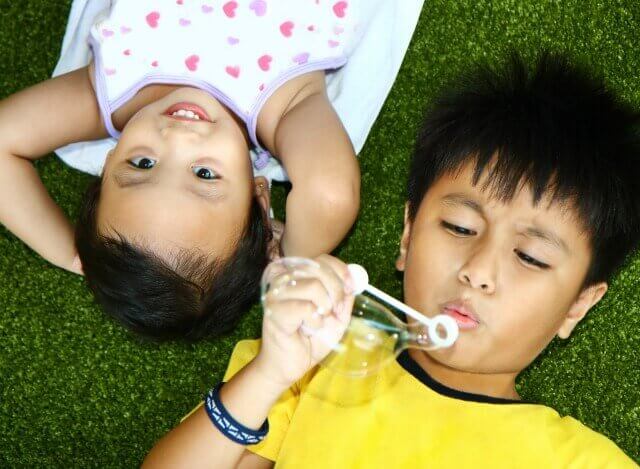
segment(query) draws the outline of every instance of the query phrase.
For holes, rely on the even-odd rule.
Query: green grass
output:
[[[46,264],[4,229],[0,230],[0,467],[136,467],[155,440],[173,426],[222,375],[233,344],[241,338],[258,336],[260,315],[255,307],[234,334],[217,342],[194,345],[143,345],[104,317],[94,305],[81,279]],[[344,259],[361,263],[371,272],[373,283],[397,295],[401,287],[393,266],[401,225],[406,167],[421,113],[440,86],[477,59],[499,60],[511,47],[531,57],[542,48],[568,52],[602,71],[613,88],[633,103],[640,106],[640,4],[635,0],[514,0],[494,2],[483,0],[427,0],[413,41],[397,81],[361,157],[363,177],[362,214],[352,235],[339,252]],[[518,388],[525,399],[544,403],[573,416],[610,438],[640,463],[640,321],[636,301],[640,288],[640,257],[635,257],[613,282],[609,293],[568,342],[553,344],[521,377]],[[0,0],[0,98],[50,76],[59,52],[70,1]],[[90,178],[68,168],[53,157],[38,163],[48,189],[71,217],[75,217],[82,190]]]

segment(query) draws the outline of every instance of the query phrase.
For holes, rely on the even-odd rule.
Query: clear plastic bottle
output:
[[[356,295],[351,319],[347,329],[339,343],[330,344],[333,350],[320,364],[325,367],[338,373],[353,377],[371,375],[395,359],[400,352],[408,348],[415,348],[429,350],[451,345],[455,339],[451,340],[442,340],[451,331],[441,325],[450,326],[451,318],[446,316],[438,316],[431,318],[425,318],[425,323],[413,322],[410,326],[391,311],[397,308],[385,306],[365,292]],[[262,299],[267,293],[277,296],[301,279],[317,278],[323,269],[325,275],[337,276],[313,260],[290,257],[280,259],[267,267],[262,278]],[[305,330],[309,334],[323,335],[323,330]],[[454,333],[457,338],[457,325]]]

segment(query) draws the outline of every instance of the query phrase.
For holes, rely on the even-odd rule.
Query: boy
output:
[[[148,466],[273,467],[356,467],[635,467],[632,461],[608,439],[545,406],[521,402],[514,381],[556,335],[565,339],[607,291],[607,280],[638,243],[640,223],[639,198],[632,188],[639,175],[640,140],[637,133],[638,115],[619,103],[601,84],[560,58],[543,54],[532,73],[515,57],[501,73],[481,68],[456,90],[440,98],[428,115],[411,165],[405,221],[397,267],[404,272],[404,302],[431,316],[442,312],[455,318],[461,335],[450,349],[404,352],[372,380],[346,380],[314,366],[329,352],[326,336],[340,337],[346,327],[351,303],[348,274],[343,263],[327,256],[317,260],[343,279],[344,288],[327,275],[266,296],[262,343],[242,341],[234,351],[224,384],[210,393],[205,404],[157,444],[146,460]],[[375,392],[365,404],[335,402],[322,396],[356,396],[374,382]],[[326,306],[325,289],[332,300],[331,314],[318,317],[317,309]],[[238,444],[237,432],[227,424],[243,429],[251,445]],[[305,334],[302,325],[324,330],[322,336]]]

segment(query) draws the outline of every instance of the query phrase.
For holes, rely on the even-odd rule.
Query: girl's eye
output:
[[[127,161],[132,166],[139,169],[150,169],[155,166],[156,162],[157,161],[147,157],[137,157]]]
[[[475,231],[443,221],[441,223],[443,227],[454,234],[458,236],[472,236],[477,234]]]
[[[218,179],[218,176],[210,169],[206,167],[200,166],[195,166],[191,168],[193,172],[198,178],[208,180]]]
[[[542,269],[549,269],[550,265],[544,263],[520,251],[516,250],[514,250],[520,259],[526,263]]]

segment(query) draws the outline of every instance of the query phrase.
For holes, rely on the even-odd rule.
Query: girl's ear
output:
[[[272,261],[281,257],[280,246],[281,239],[284,229],[284,225],[280,222],[271,218],[270,189],[268,180],[262,176],[258,176],[254,178],[254,197],[256,198],[262,209],[265,223],[272,232],[273,236],[269,244],[268,251],[269,259]]]
[[[270,222],[271,218],[270,214],[271,210],[270,199],[270,189],[268,180],[262,176],[258,176],[254,178],[254,196],[262,208],[265,215],[265,218],[270,227]]]

